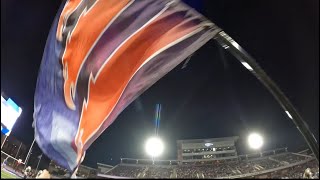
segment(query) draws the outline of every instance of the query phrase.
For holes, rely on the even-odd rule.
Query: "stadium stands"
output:
[[[319,178],[319,164],[314,157],[306,154],[292,153],[285,151],[278,153],[265,153],[265,155],[249,155],[233,160],[223,160],[196,162],[188,162],[188,163],[172,160],[160,160],[154,161],[146,159],[121,159],[121,163],[115,167],[98,163],[98,169],[90,168],[82,165],[77,174],[78,178],[110,178],[114,179],[123,178],[164,178],[168,179],[177,178],[193,178],[197,179],[218,178],[223,178],[227,179],[234,178],[279,178],[284,179],[299,178],[303,178],[306,169],[310,167],[313,178]],[[60,169],[56,164],[52,163],[49,169],[52,176],[58,178],[69,177],[68,173],[64,169]],[[10,162],[9,162],[3,167],[8,170],[12,169]],[[5,154],[2,154],[2,159],[6,158]]]
[[[106,174],[114,176],[129,177],[138,177],[139,174],[139,177],[141,173],[143,173],[146,168],[146,166],[142,166],[128,165],[123,165],[121,164],[112,169]]]
[[[121,177],[146,178],[201,178],[225,178],[260,177],[279,178],[302,178],[305,169],[309,167],[314,174],[319,174],[319,165],[314,158],[293,153],[284,153],[247,160],[239,160],[214,163],[215,162],[192,163],[188,164],[170,165],[142,164],[137,163],[135,164],[130,164],[122,163],[110,170],[106,175]]]
[[[286,153],[286,154],[278,156],[272,157],[275,159],[279,161],[281,161],[287,163],[293,163],[301,161],[307,159],[307,157],[300,155],[294,155],[290,153]]]
[[[173,167],[163,167],[159,166],[157,167],[148,167],[148,169],[147,169],[144,177],[147,178],[170,178],[172,173],[173,173]]]

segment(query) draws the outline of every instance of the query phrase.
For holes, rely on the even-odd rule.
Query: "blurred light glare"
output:
[[[248,140],[248,141],[250,148],[255,149],[259,149],[261,148],[263,144],[263,140],[262,136],[256,133],[253,133],[249,135]]]
[[[243,66],[245,66],[248,70],[252,71],[254,69],[246,62],[242,62]]]
[[[292,119],[292,118],[291,114],[287,111],[285,111],[289,118]]]
[[[163,143],[160,138],[156,137],[152,137],[148,139],[146,143],[145,148],[147,154],[152,157],[157,157],[161,155],[164,149],[164,147]]]

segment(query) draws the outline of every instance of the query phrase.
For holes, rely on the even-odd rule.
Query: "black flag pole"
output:
[[[214,38],[221,46],[227,50],[239,60],[249,71],[255,75],[257,79],[259,79],[262,84],[268,89],[284,110],[287,115],[291,119],[298,129],[303,136],[309,147],[314,154],[319,164],[319,146],[315,137],[308,127],[307,123],[303,119],[295,108],[289,100],[276,84],[264,71],[257,63],[253,57],[252,57],[236,42],[227,34],[222,30],[216,34]]]

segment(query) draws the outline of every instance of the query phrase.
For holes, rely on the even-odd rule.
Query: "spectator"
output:
[[[50,179],[51,177],[50,173],[45,169],[44,169],[40,175],[35,178],[38,179]]]
[[[19,168],[19,167],[22,163],[22,161],[20,158],[15,164],[14,171],[17,172]]]
[[[25,179],[31,176],[32,170],[30,166],[28,166],[24,171],[23,175],[24,173],[24,179]]]

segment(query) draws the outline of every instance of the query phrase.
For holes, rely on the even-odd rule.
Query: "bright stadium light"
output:
[[[146,153],[152,157],[157,157],[161,155],[164,149],[164,146],[160,138],[156,137],[152,137],[148,139],[145,146]]]
[[[262,136],[256,133],[253,133],[249,135],[248,140],[248,141],[250,148],[255,149],[259,149],[261,148],[263,144],[263,140]]]

